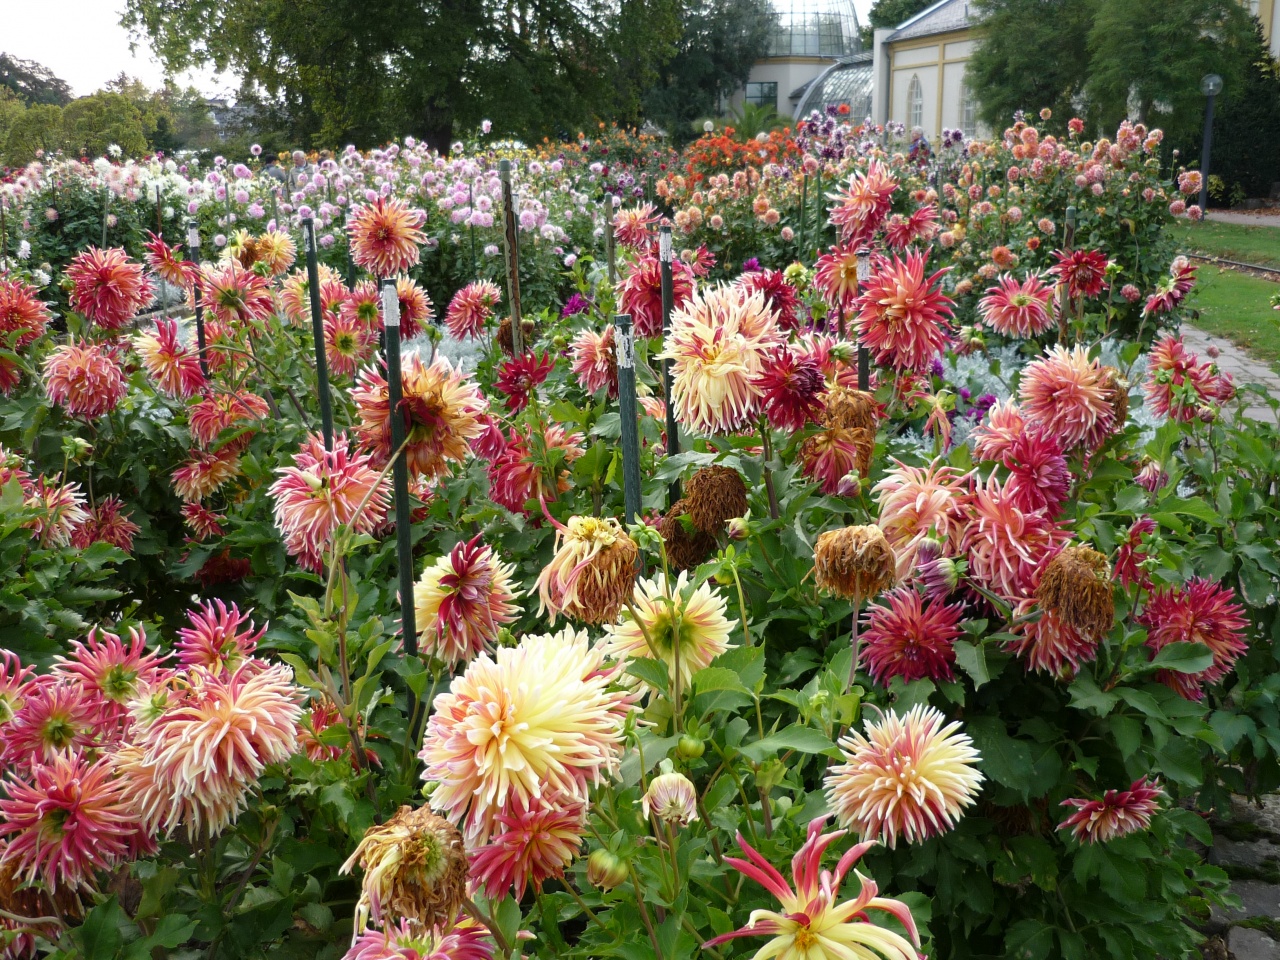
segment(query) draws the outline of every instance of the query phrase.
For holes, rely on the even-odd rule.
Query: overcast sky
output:
[[[160,87],[165,72],[144,43],[135,54],[129,51],[129,34],[119,23],[126,0],[0,0],[0,51],[22,59],[33,60],[44,65],[70,84],[75,96],[89,95],[123,71],[139,78],[149,87]],[[184,87],[190,82],[207,95],[234,92],[234,78],[220,78],[209,71],[201,71],[174,78]],[[872,0],[854,0],[859,16],[865,19]]]

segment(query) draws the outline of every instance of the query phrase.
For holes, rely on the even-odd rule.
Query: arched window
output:
[[[918,75],[913,74],[908,86],[907,94],[908,128],[922,126],[923,120],[923,90]]]
[[[967,83],[962,83],[960,93],[961,115],[961,132],[967,140],[976,137],[976,102]]]

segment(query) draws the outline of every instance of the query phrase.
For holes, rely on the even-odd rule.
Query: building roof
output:
[[[964,29],[976,23],[978,19],[976,15],[970,12],[970,0],[941,0],[899,25],[895,32],[887,38],[890,43]]]
[[[850,120],[858,120],[871,113],[872,73],[872,56],[869,51],[842,58],[813,80],[807,87],[795,113],[796,118],[803,118],[814,110],[822,111],[829,105],[844,104],[850,106]]]

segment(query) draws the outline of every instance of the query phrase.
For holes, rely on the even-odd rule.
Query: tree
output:
[[[60,106],[49,104],[37,104],[28,107],[16,118],[8,133],[5,143],[4,156],[6,164],[13,166],[22,166],[32,161],[42,151],[47,153],[63,148],[62,118],[63,110]]]
[[[66,149],[73,154],[85,154],[96,157],[104,155],[110,145],[117,145],[125,156],[139,156],[148,150],[142,115],[130,100],[122,94],[105,91],[100,91],[90,96],[79,98],[68,104],[62,113],[63,137]]]
[[[1239,0],[1162,0],[1158,14],[1153,11],[1151,0],[1109,0],[1099,5],[1089,37],[1089,79],[1085,89],[1104,131],[1112,129],[1127,116],[1162,128],[1171,136],[1198,126],[1205,102],[1199,86],[1204,74],[1219,73],[1232,88],[1241,89],[1249,62],[1253,36],[1253,20]]]
[[[1075,115],[1087,82],[1088,42],[1098,0],[974,0],[980,20],[980,41],[967,65],[966,82],[979,101],[982,120],[994,130],[1004,129],[1017,109],[1032,112],[1048,106],[1059,116]]]
[[[14,57],[6,53],[0,53],[0,86],[8,88],[27,105],[44,104],[64,106],[72,99],[69,85],[39,63]]]
[[[22,101],[8,87],[0,87],[0,158],[3,157],[4,148],[9,132],[26,109]]]
[[[364,145],[412,133],[438,147],[448,147],[457,128],[470,129],[488,117],[497,132],[526,137],[557,133],[601,113],[638,113],[639,96],[678,35],[677,0],[444,0],[292,0],[288,3],[233,0],[212,4],[155,0],[128,0],[123,21],[137,36],[146,36],[164,64],[174,71],[205,62],[242,76],[241,99],[277,109],[289,119],[294,134],[316,145],[336,145],[348,140]]]
[[[690,124],[696,119],[718,112],[721,100],[745,84],[753,63],[765,56],[776,18],[768,0],[692,0],[685,10],[683,29],[675,55],[661,71],[661,78],[644,95],[645,116],[669,131],[677,141],[688,139],[691,133]]]
[[[895,27],[931,6],[936,0],[875,0],[868,13],[868,21],[870,30]]]

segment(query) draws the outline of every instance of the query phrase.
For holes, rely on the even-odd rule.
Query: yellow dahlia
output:
[[[890,711],[879,723],[866,723],[867,736],[854,732],[840,741],[847,762],[832,769],[824,783],[828,802],[840,823],[858,830],[864,840],[879,840],[893,849],[901,836],[910,844],[952,830],[966,807],[972,805],[984,776],[973,767],[980,757],[957,721],[943,727],[946,718],[933,707],[917,705],[903,717]]]
[[[707,580],[695,587],[688,582],[688,572],[681,572],[673,586],[660,571],[653,580],[640,580],[635,587],[632,605],[635,613],[624,611],[620,623],[606,625],[607,638],[604,649],[612,658],[647,657],[662,660],[667,666],[669,680],[674,686],[678,673],[681,687],[688,690],[693,674],[709,665],[715,658],[728,649],[730,636],[738,621],[725,618],[726,602]]]

